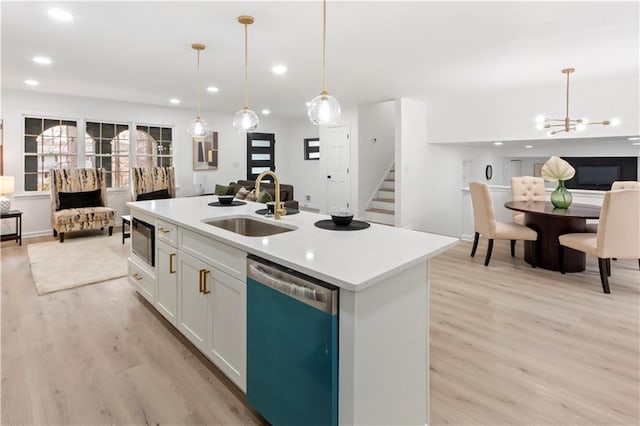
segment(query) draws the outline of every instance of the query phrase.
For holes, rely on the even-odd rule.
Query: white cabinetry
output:
[[[210,291],[210,279],[211,267],[205,263],[183,252],[179,252],[178,257],[178,315],[177,328],[201,351],[206,354],[209,343],[209,330],[211,302],[208,296]]]
[[[154,303],[155,289],[156,282],[155,281],[155,276],[146,269],[148,268],[139,263],[135,258],[131,257],[128,260],[128,281],[136,290],[139,293],[152,304]]]
[[[170,322],[176,326],[177,298],[178,294],[177,279],[177,249],[173,246],[159,240],[156,243],[156,274],[157,278],[156,287],[156,298],[155,305],[157,310]]]

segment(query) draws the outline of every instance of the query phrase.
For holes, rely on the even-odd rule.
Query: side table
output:
[[[0,214],[0,219],[15,218],[16,222],[16,229],[14,233],[8,234],[2,234],[0,237],[0,241],[11,240],[15,239],[15,241],[22,245],[22,216],[23,212],[18,210],[10,210],[9,212]]]
[[[125,238],[129,238],[131,236],[130,232],[131,228],[131,216],[129,215],[124,215],[121,217],[122,221],[122,244],[126,243],[125,242]],[[129,225],[129,232],[125,232],[125,225]]]

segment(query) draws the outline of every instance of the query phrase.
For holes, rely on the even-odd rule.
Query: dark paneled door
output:
[[[256,180],[257,176],[264,171],[269,170],[275,171],[275,134],[265,133],[247,133],[247,180]]]

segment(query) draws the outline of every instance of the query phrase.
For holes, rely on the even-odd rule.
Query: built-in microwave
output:
[[[143,260],[151,266],[155,266],[155,229],[153,225],[133,217],[131,225],[132,243],[132,251]]]

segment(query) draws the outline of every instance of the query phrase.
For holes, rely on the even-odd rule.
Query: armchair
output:
[[[175,185],[175,173],[173,167],[134,167],[132,170],[133,181],[132,186],[132,200],[139,201],[147,199],[175,198],[176,194]]]
[[[111,236],[115,224],[116,210],[107,207],[106,172],[102,169],[51,169],[51,221],[54,237],[58,235],[62,244],[66,232],[94,229],[103,229],[108,226],[109,236]]]

